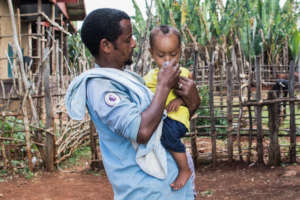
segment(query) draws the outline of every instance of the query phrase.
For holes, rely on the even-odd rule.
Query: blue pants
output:
[[[186,132],[188,131],[186,127],[181,123],[168,117],[164,119],[162,131],[161,142],[164,147],[168,150],[176,152],[184,152],[186,151],[185,146],[181,141],[180,139],[185,136]]]

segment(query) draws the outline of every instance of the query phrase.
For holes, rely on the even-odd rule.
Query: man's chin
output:
[[[131,59],[127,60],[124,64],[126,65],[124,66],[129,65],[130,65],[134,62],[132,61],[134,60]]]

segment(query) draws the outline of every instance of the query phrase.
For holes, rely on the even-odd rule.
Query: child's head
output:
[[[149,50],[155,62],[158,66],[160,68],[162,67],[165,62],[169,62],[175,59],[177,64],[179,61],[181,50],[181,38],[180,33],[176,28],[166,25],[161,25],[157,27],[156,27],[151,31],[150,36],[150,48]]]

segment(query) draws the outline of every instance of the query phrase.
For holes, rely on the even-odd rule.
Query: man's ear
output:
[[[112,49],[113,46],[112,43],[105,38],[103,38],[100,42],[100,48],[102,51],[106,53],[110,53]]]

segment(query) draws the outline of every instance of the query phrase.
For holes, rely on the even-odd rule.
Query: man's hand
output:
[[[166,109],[168,113],[173,112],[179,111],[178,110],[181,105],[183,105],[184,102],[183,101],[181,98],[177,98],[175,99],[174,99],[171,101],[169,103],[166,108]]]
[[[195,82],[191,79],[183,77],[180,77],[179,80],[178,84],[179,86],[178,88],[174,89],[175,93],[180,96],[189,109],[191,117],[199,106],[200,104],[200,98]]]
[[[179,82],[180,69],[178,64],[177,64],[175,59],[170,62],[162,67],[160,69],[158,73],[157,84],[157,88],[162,87],[172,88],[176,87],[178,80]]]

